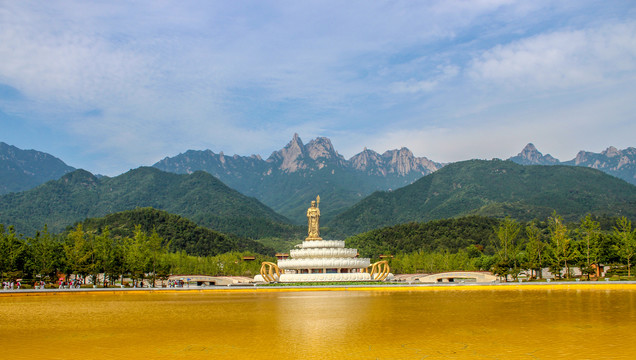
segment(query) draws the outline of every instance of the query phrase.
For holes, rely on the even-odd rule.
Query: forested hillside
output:
[[[104,217],[88,219],[82,222],[83,228],[86,232],[94,232],[99,235],[107,227],[112,237],[133,237],[137,226],[140,226],[141,230],[150,233],[154,230],[163,239],[171,252],[185,251],[188,255],[211,256],[229,252],[253,252],[273,256],[275,252],[272,248],[267,247],[256,241],[227,234],[220,233],[197,225],[186,218],[163,211],[150,208],[139,208],[131,210],[110,214]]]
[[[58,179],[65,174],[76,169],[67,165],[61,160],[47,153],[34,150],[23,150],[0,141],[0,195],[12,192],[17,192],[27,190],[51,180]]]
[[[356,248],[363,257],[377,258],[383,254],[411,253],[416,251],[435,252],[449,251],[453,253],[477,245],[481,251],[490,246],[495,236],[495,229],[500,223],[500,219],[476,216],[470,216],[461,218],[437,220],[424,223],[410,223],[397,225],[374,230],[353,236],[345,240],[348,247]]]
[[[78,170],[68,174],[58,180],[49,182],[29,191],[9,194],[0,197],[0,223],[16,226],[17,231],[30,234],[48,224],[50,231],[57,232],[78,221],[140,207],[151,207],[189,218],[198,224],[220,232],[255,238],[269,236],[293,236],[299,229],[288,224],[288,220],[253,198],[248,197],[226,186],[207,172],[198,172],[188,175],[181,175],[164,172],[154,168],[142,167],[112,178],[98,178],[84,170]]]
[[[376,192],[355,205],[328,223],[330,233],[334,236],[350,235],[387,226],[415,221],[426,221],[470,215],[492,216],[501,218],[508,216],[520,220],[545,219],[555,210],[568,221],[577,221],[587,213],[599,215],[636,217],[636,186],[594,169],[568,166],[522,166],[509,161],[469,160],[448,165],[410,185],[392,192]]]

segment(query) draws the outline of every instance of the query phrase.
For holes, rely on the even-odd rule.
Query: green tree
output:
[[[167,266],[160,261],[163,254],[167,252],[168,244],[163,245],[164,241],[158,234],[157,231],[153,229],[153,231],[147,242],[149,252],[152,256],[152,286],[155,287],[157,275],[159,271],[164,276],[167,272]]]
[[[40,275],[43,280],[47,277],[53,279],[62,260],[63,249],[60,243],[54,239],[48,231],[48,227],[45,225],[43,230],[37,232],[35,238],[30,241],[30,258],[33,275]]]
[[[526,242],[524,267],[529,270],[531,274],[531,278],[535,278],[540,277],[541,272],[541,268],[543,265],[543,259],[545,244],[541,239],[542,236],[541,231],[534,223],[526,226],[526,234],[528,241]]]
[[[507,216],[500,224],[496,231],[496,238],[494,242],[498,259],[493,268],[493,272],[500,276],[504,276],[507,281],[507,275],[512,275],[515,280],[520,272],[519,261],[519,257],[521,246],[521,242],[517,239],[519,238],[520,226],[518,222]]]
[[[14,227],[10,226],[7,233],[5,231],[4,226],[0,224],[0,271],[3,282],[6,278],[10,280],[14,280],[22,275],[24,267],[27,247],[26,243],[17,235]]]
[[[577,258],[578,253],[575,246],[573,246],[569,231],[563,222],[562,218],[554,212],[552,216],[548,218],[548,224],[550,235],[550,248],[552,257],[551,272],[561,278],[561,272],[564,267],[566,270],[566,278],[570,278],[570,263]]]
[[[83,278],[90,272],[91,266],[91,258],[93,255],[93,251],[87,240],[87,235],[84,231],[81,222],[67,235],[63,248],[65,257],[65,262],[67,273],[67,277],[71,274],[76,274]]]
[[[598,270],[600,264],[601,250],[600,234],[601,236],[600,225],[597,221],[593,220],[592,216],[589,213],[582,221],[577,231],[580,241],[581,249],[580,251],[583,256],[581,256],[581,271],[586,274],[587,274],[588,280],[592,274],[599,276]]]
[[[112,238],[109,226],[105,226],[95,238],[96,261],[99,265],[99,267],[104,274],[104,281],[108,280],[112,284],[124,273],[124,247],[121,238]]]
[[[127,270],[130,272],[131,276],[134,281],[139,280],[143,281],[145,277],[145,273],[148,269],[150,263],[149,238],[147,234],[140,228],[142,227],[138,225],[135,229],[133,238],[127,238],[125,242],[125,262]]]
[[[613,230],[613,234],[617,241],[617,251],[620,257],[625,259],[627,262],[628,272],[628,276],[631,276],[631,263],[632,259],[636,253],[636,231],[632,231],[632,227],[631,222],[626,217],[622,217],[617,220],[617,223]]]

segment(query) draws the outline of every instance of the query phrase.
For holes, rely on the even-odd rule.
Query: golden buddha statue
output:
[[[307,241],[312,240],[323,240],[319,235],[319,226],[320,212],[319,208],[320,198],[321,197],[317,196],[316,200],[311,202],[311,207],[307,209],[308,225],[308,236],[305,240]]]

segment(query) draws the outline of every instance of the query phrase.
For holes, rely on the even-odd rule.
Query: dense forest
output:
[[[132,237],[138,226],[147,233],[154,231],[167,242],[165,244],[171,252],[185,251],[187,254],[201,256],[213,256],[228,252],[237,252],[247,251],[274,256],[275,250],[254,240],[229,234],[225,234],[196,225],[194,222],[180,216],[151,208],[140,208],[111,214],[101,218],[92,218],[81,222],[85,231],[99,235],[107,228],[111,236],[119,238]]]
[[[72,275],[87,280],[94,284],[98,284],[100,273],[105,275],[105,280],[111,284],[126,278],[137,281],[153,282],[157,279],[165,279],[171,274],[243,275],[252,277],[258,273],[262,261],[274,261],[273,257],[255,253],[233,251],[211,256],[192,256],[183,251],[170,252],[170,244],[161,237],[156,230],[149,232],[143,231],[141,225],[136,226],[131,236],[114,236],[106,226],[99,233],[86,231],[80,222],[71,230],[59,235],[52,235],[45,227],[34,236],[25,238],[17,234],[14,228],[0,225],[0,277],[3,282],[21,279],[26,283],[38,281],[56,282],[62,274],[66,280]],[[250,261],[244,261],[244,255],[255,259]]]
[[[597,277],[600,266],[612,265],[610,274],[630,276],[636,255],[636,232],[627,218],[600,218],[588,215],[579,221],[567,223],[555,212],[545,221],[519,222],[511,218],[497,219],[476,216],[419,223],[411,223],[375,230],[346,239],[347,246],[358,248],[361,256],[379,259],[381,255],[388,259],[393,273],[426,273],[457,270],[489,270],[505,278],[517,278],[521,273],[530,278],[538,278],[541,268],[548,267],[556,277],[571,278],[573,267],[578,267],[588,277]],[[94,219],[78,224],[55,236],[45,227],[33,237],[24,237],[16,233],[15,228],[0,226],[0,277],[4,280],[24,279],[54,281],[61,275],[74,275],[83,279],[98,279],[97,274],[103,273],[111,284],[120,279],[146,280],[164,279],[170,274],[238,275],[252,276],[258,273],[261,261],[274,261],[272,257],[251,251],[230,250],[222,253],[224,247],[209,251],[207,256],[195,256],[184,251],[190,241],[207,241],[207,236],[213,236],[212,241],[229,240],[230,244],[237,239],[224,238],[222,234],[210,234],[175,216],[151,209],[137,209],[101,219]],[[129,227],[133,218],[139,220],[139,224]],[[175,244],[163,237],[160,232],[175,240]],[[254,257],[254,261],[244,261],[244,256]],[[155,224],[151,230],[146,230],[150,224]]]
[[[555,212],[545,221],[519,222],[508,217],[501,219],[474,216],[462,218],[433,221],[426,223],[409,223],[371,231],[345,239],[348,247],[358,248],[361,256],[377,259],[382,255],[390,259],[391,270],[397,273],[425,273],[458,270],[488,270],[500,275],[515,278],[523,272],[530,278],[537,278],[540,268],[549,267],[554,276],[570,278],[572,267],[579,267],[584,274],[594,276],[601,265],[613,265],[613,272],[631,276],[631,270],[636,252],[636,230],[632,230],[631,221],[624,217],[619,218],[595,217],[589,214],[578,222],[566,223],[562,217]]]

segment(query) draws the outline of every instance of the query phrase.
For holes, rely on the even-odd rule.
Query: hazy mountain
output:
[[[65,174],[75,170],[74,168],[67,165],[61,160],[49,154],[43,152],[32,150],[23,150],[0,141],[0,195],[12,192],[17,192],[33,188],[50,180],[58,179]]]
[[[612,146],[600,153],[596,153],[584,151],[580,151],[574,159],[568,161],[562,162],[548,154],[544,156],[531,142],[517,155],[508,159],[522,165],[565,165],[587,167],[597,169],[636,185],[636,148],[630,147],[623,150],[619,150]]]
[[[310,201],[319,194],[327,205],[321,215],[325,221],[363,198],[374,191],[398,188],[411,183],[423,176],[439,169],[442,165],[423,158],[416,157],[406,148],[388,151],[381,155],[371,150],[367,149],[347,160],[335,150],[330,140],[324,137],[315,138],[305,145],[296,133],[290,142],[283,148],[274,152],[265,160],[256,155],[246,157],[235,155],[230,157],[207,150],[203,151],[190,150],[174,157],[168,157],[152,165],[162,170],[177,173],[189,173],[199,170],[205,171],[217,177],[227,185],[249,196],[255,197],[281,214],[299,223],[305,222],[305,212]]]
[[[247,237],[282,236],[299,230],[287,224],[288,220],[253,198],[248,197],[228,187],[210,174],[200,171],[187,175],[172,174],[149,167],[142,167],[112,178],[105,177],[99,178],[84,170],[77,170],[28,191],[0,196],[0,223],[15,225],[18,231],[30,234],[48,224],[50,231],[59,231],[77,221],[141,207],[151,207],[186,217],[201,225],[225,233],[231,233]]]
[[[619,150],[612,146],[600,153],[580,151],[574,159],[563,163],[567,165],[582,166],[589,167],[600,170],[636,185],[636,148],[630,147],[623,150]]]
[[[523,165],[556,165],[560,163],[560,162],[549,154],[544,156],[541,152],[540,153],[532,143],[528,143],[524,148],[518,155],[509,159],[514,162]]]
[[[555,210],[567,220],[577,220],[587,213],[615,216],[626,216],[636,219],[636,186],[593,169],[569,166],[522,166],[509,161],[495,160],[491,161],[471,160],[450,164],[412,184],[391,192],[377,192],[364,199],[326,224],[334,235],[350,235],[386,226],[415,221],[425,221],[471,215],[503,217],[508,216],[521,220],[544,219]]]
[[[138,224],[147,233],[154,231],[168,243],[171,251],[184,251],[189,255],[212,256],[233,251],[250,251],[274,256],[275,251],[271,248],[267,247],[256,241],[218,232],[198,225],[186,218],[163,211],[150,208],[139,208],[111,214],[104,217],[88,219],[82,222],[84,230],[88,232],[100,232],[107,227],[112,237],[133,237],[135,228]]]

